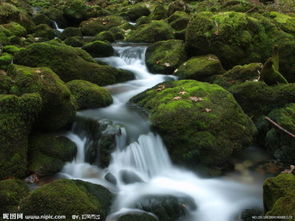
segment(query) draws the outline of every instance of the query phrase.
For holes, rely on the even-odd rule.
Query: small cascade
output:
[[[112,85],[107,87],[112,94],[114,103],[108,107],[78,112],[79,117],[90,119],[96,122],[107,121],[119,128],[115,138],[116,146],[111,156],[112,158],[108,168],[100,168],[98,164],[90,164],[85,161],[85,156],[88,144],[98,139],[94,132],[90,132],[80,124],[76,124],[72,131],[67,135],[78,147],[77,157],[71,162],[66,164],[60,175],[71,179],[79,179],[103,185],[116,193],[116,198],[113,203],[112,210],[106,221],[114,221],[119,214],[123,214],[129,211],[139,211],[133,206],[147,195],[167,195],[179,197],[189,197],[197,207],[189,210],[189,216],[180,221],[239,221],[238,216],[244,208],[262,207],[261,197],[262,193],[257,184],[245,184],[228,180],[224,178],[204,179],[187,170],[178,168],[172,164],[165,146],[160,136],[150,130],[150,123],[145,115],[139,110],[129,105],[128,101],[135,95],[164,81],[177,79],[171,76],[150,73],[145,64],[145,56],[146,46],[137,44],[121,45],[114,45],[117,55],[112,57],[98,59],[114,67],[132,71],[136,79],[128,82]],[[109,174],[115,182],[106,181]]]
[[[59,32],[61,33],[65,30],[60,28],[59,27],[56,21],[52,21],[55,29]]]

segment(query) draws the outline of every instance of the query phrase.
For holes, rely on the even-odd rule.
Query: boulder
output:
[[[172,74],[177,67],[186,60],[187,57],[186,54],[184,46],[184,42],[180,40],[169,40],[165,41],[161,41],[154,43],[147,48],[146,55],[146,64],[148,68],[151,72],[157,73],[168,74]]]
[[[152,20],[159,20],[164,19],[168,17],[168,11],[165,7],[164,5],[160,4],[158,4],[154,9],[151,14],[150,16]]]
[[[150,118],[152,125],[162,136],[167,147],[171,157],[174,162],[191,166],[199,165],[208,166],[220,166],[229,159],[233,153],[239,151],[248,146],[252,143],[256,129],[253,123],[249,118],[242,110],[230,93],[219,86],[192,80],[182,80],[180,81],[174,81],[161,84],[134,97],[131,101],[144,108],[150,113]]]
[[[29,189],[25,183],[23,181],[15,179],[6,179],[8,180],[4,180],[0,181],[0,199],[1,197],[0,206],[0,212],[1,214],[6,213],[13,213],[18,212],[18,207],[21,200],[29,194]]]
[[[82,47],[84,45],[84,41],[82,37],[76,36],[72,36],[74,37],[69,37],[64,40],[64,43],[67,45],[74,47]]]
[[[99,185],[93,184],[86,182],[78,180],[73,181],[73,180],[60,179],[54,181],[39,188],[30,193],[31,194],[22,201],[20,210],[25,214],[36,214],[34,215],[52,214],[67,215],[67,220],[71,220],[73,214],[77,215],[88,214],[99,214],[101,221],[105,219],[109,209],[111,202],[112,198],[112,194],[105,188]]]
[[[229,70],[222,74],[215,76],[214,79],[213,83],[217,84],[225,88],[228,88],[236,84],[239,84],[248,81],[257,81],[260,77],[260,73],[262,68],[262,64],[260,63],[250,63],[252,64],[240,65],[234,66],[233,68]]]
[[[111,15],[109,16],[105,16],[96,18],[92,18],[88,20],[84,21],[80,24],[81,32],[82,30],[83,35],[86,35],[93,36],[99,33],[99,32],[109,30],[110,28],[118,26],[122,24],[127,23],[121,16]]]
[[[166,195],[147,195],[143,197],[139,199],[138,199],[134,206],[135,208],[143,210],[147,212],[150,212],[156,215],[159,219],[160,220],[170,221],[174,221],[180,219],[180,218],[185,216],[191,210],[196,210],[197,208],[192,198],[188,196],[184,195],[180,196]]]
[[[65,28],[63,32],[60,34],[59,38],[63,40],[67,39],[67,38],[76,36],[81,37],[82,37],[82,33],[80,29],[81,28],[75,27],[68,27],[66,28]]]
[[[108,90],[90,82],[81,80],[74,80],[69,82],[66,84],[77,101],[78,105],[78,109],[83,109],[98,108],[107,106],[111,104],[113,100],[111,95],[109,91]]]
[[[75,115],[76,107],[74,99],[69,90],[65,84],[51,69],[47,68],[34,68],[17,65],[11,65],[8,72],[9,76],[14,80],[15,84],[13,89],[16,94],[31,93],[39,93],[42,98],[42,109],[34,126],[37,128],[45,130],[56,130],[61,128],[65,126],[69,123],[73,121]]]
[[[125,40],[127,41],[134,42],[139,42],[152,43],[157,41],[173,39],[174,35],[173,30],[170,25],[163,21],[152,21],[152,22],[138,26],[136,29],[129,32]]]
[[[214,55],[207,55],[203,56],[200,56],[194,57],[183,63],[174,73],[174,74],[182,79],[192,79],[202,81],[211,81],[211,79],[216,75],[221,74],[225,71],[224,70],[221,63],[218,58]]]
[[[7,95],[1,94],[0,97],[0,147],[0,179],[11,177],[23,177],[26,175],[28,143],[28,135],[30,134],[31,128],[39,113],[42,107],[42,99],[39,94],[35,93],[31,94],[24,94],[21,96],[11,95]]]
[[[266,149],[273,157],[286,165],[292,165],[295,161],[295,155],[294,151],[295,143],[294,137],[280,129],[273,124],[263,116],[258,120],[256,124],[259,131],[259,136],[260,144],[266,148]],[[295,135],[295,103],[291,103],[284,106],[284,107],[272,110],[267,116],[269,120],[270,119],[282,127],[290,133]]]
[[[281,174],[280,175],[266,179],[263,186],[263,198],[266,215],[271,216],[295,216],[295,210],[294,212],[295,204],[295,174]]]
[[[14,62],[18,64],[36,67],[44,66],[49,67],[65,81],[69,81],[77,79],[82,80],[86,80],[99,85],[102,86],[116,83],[133,79],[134,77],[132,73],[114,68],[106,65],[99,65],[95,63],[92,57],[85,51],[81,49],[68,46],[57,41],[49,41],[51,42],[33,44],[29,46],[25,49],[16,54]]]
[[[267,58],[271,56],[272,48],[275,44],[281,45],[286,41],[294,39],[295,37],[278,29],[276,25],[272,23],[272,21],[261,15],[250,16],[245,13],[234,12],[222,12],[218,13],[204,12],[199,13],[192,17],[188,25],[186,33],[186,47],[189,54],[194,55],[208,54],[211,53],[216,55],[221,61],[225,68],[230,68],[239,64],[246,64],[256,62],[264,62]]]
[[[49,26],[45,24],[39,24],[41,25],[37,25],[34,29],[33,37],[34,36],[36,38],[42,38],[43,42],[44,41],[50,40],[55,38],[57,33],[56,32],[56,31]]]
[[[111,56],[114,54],[114,50],[111,44],[110,43],[98,40],[96,40],[96,41],[85,44],[82,48],[83,49],[88,52],[88,53],[94,57],[106,57]]]
[[[150,14],[150,10],[144,5],[140,4],[134,4],[136,5],[128,6],[122,9],[121,14],[121,16],[125,17],[128,20],[134,22],[139,18],[143,16],[148,16]]]
[[[262,115],[266,115],[273,109],[282,107],[287,104],[294,102],[295,98],[295,83],[289,84],[283,84],[275,86],[269,86],[262,82],[257,82],[249,81],[236,85],[234,85],[228,89],[234,96],[237,101],[241,106],[246,113],[250,116],[256,118],[260,117]]]

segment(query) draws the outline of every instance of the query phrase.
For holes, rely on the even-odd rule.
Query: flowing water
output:
[[[59,27],[56,21],[52,21],[55,29],[59,32],[61,33],[65,30],[60,28]]]
[[[182,219],[186,221],[232,221],[239,220],[238,215],[245,208],[262,207],[260,185],[254,182],[244,183],[227,177],[210,179],[201,178],[192,172],[177,167],[171,162],[164,143],[159,135],[151,131],[148,119],[138,110],[128,104],[129,99],[143,91],[167,80],[174,80],[176,77],[156,74],[151,74],[147,69],[145,63],[145,54],[146,46],[136,44],[120,45],[113,45],[118,56],[98,59],[112,66],[132,71],[137,79],[127,82],[106,87],[111,91],[114,100],[113,104],[105,108],[94,109],[78,112],[79,116],[90,118],[98,121],[107,120],[111,125],[115,125],[120,128],[116,136],[116,145],[109,168],[103,169],[96,165],[91,165],[85,161],[86,148],[89,137],[85,133],[82,135],[73,131],[67,135],[78,147],[77,157],[71,162],[66,164],[60,176],[72,179],[79,179],[103,185],[116,193],[116,198],[113,203],[112,210],[107,220],[116,220],[117,215],[130,211],[139,212],[132,206],[143,197],[149,195],[165,195],[186,196],[192,199],[198,208],[191,208],[188,216]],[[122,180],[122,171],[127,171],[136,177],[136,182],[127,183]],[[112,174],[117,184],[112,184],[105,179],[105,174]]]

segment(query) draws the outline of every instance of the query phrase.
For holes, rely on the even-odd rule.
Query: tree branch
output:
[[[295,135],[284,128],[270,118],[266,116],[265,119],[275,126],[279,129],[287,134],[292,137],[295,138]]]

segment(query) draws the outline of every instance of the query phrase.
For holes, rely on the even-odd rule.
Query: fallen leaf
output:
[[[159,85],[157,89],[155,90],[160,91],[161,91],[165,89],[165,85]]]
[[[187,94],[187,92],[185,91],[180,91],[179,94],[182,95]]]
[[[213,109],[206,108],[203,110],[207,113],[211,112],[212,110]]]
[[[183,99],[179,96],[177,96],[172,99],[174,100],[179,100]]]
[[[190,98],[189,96],[189,100],[196,102],[199,102],[205,100],[203,98],[195,96],[191,96]]]

